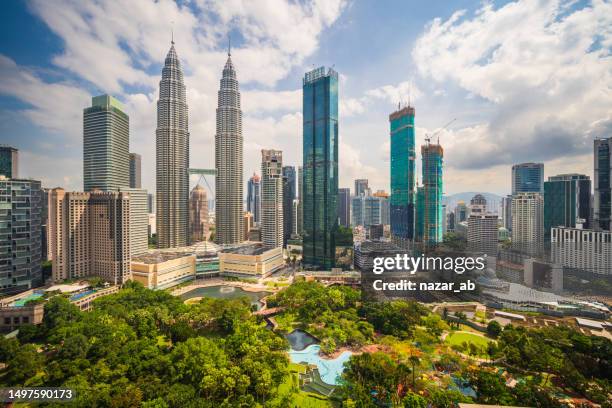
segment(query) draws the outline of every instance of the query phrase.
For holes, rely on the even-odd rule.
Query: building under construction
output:
[[[421,240],[425,247],[434,246],[442,241],[443,233],[443,211],[442,206],[443,184],[443,147],[439,144],[432,144],[426,138],[426,144],[421,146],[422,164],[422,181],[423,185],[417,191],[417,238]]]

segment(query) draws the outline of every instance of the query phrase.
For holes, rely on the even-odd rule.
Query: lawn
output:
[[[320,395],[299,390],[298,385],[298,373],[304,373],[306,369],[305,365],[299,364],[289,363],[290,374],[285,379],[278,389],[278,401],[289,394],[291,401],[291,407],[320,408],[331,408],[332,406],[328,399]]]
[[[462,348],[465,342],[468,346],[473,343],[477,348],[477,356],[482,357],[487,357],[487,347],[489,342],[493,341],[483,336],[467,332],[463,332],[455,332],[449,333],[445,340],[445,342],[455,348]],[[460,351],[464,352],[469,354],[469,348]]]

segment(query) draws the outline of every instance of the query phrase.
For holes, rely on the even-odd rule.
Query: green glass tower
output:
[[[392,113],[389,117],[390,125],[390,183],[391,187],[390,208],[390,221],[392,234],[398,238],[412,240],[414,236],[414,205],[415,171],[415,133],[414,128],[415,108],[408,106]]]
[[[582,224],[585,229],[591,228],[589,221],[591,208],[590,203],[591,180],[587,175],[574,174],[564,174],[550,177],[544,183],[544,235],[545,243],[550,243],[551,239],[551,228],[561,226],[575,228],[577,224]]]
[[[443,148],[438,144],[432,144],[428,142],[426,145],[421,146],[423,186],[422,199],[422,220],[418,220],[423,224],[422,238],[422,242],[427,246],[436,244],[442,241],[443,231],[443,211],[442,206],[443,184]]]
[[[335,254],[335,246],[334,235],[337,225],[338,165],[338,74],[330,68],[326,71],[323,66],[306,73],[303,82],[303,172],[302,176],[303,190],[303,265],[311,269],[328,269],[334,266]]]

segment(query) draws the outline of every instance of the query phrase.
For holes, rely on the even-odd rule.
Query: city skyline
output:
[[[111,37],[100,40],[53,13],[57,12],[43,2],[32,2],[27,11],[10,4],[8,12],[35,24],[36,31],[47,33],[52,45],[38,58],[28,57],[28,37],[24,36],[24,51],[18,51],[7,42],[0,51],[0,69],[8,80],[0,88],[3,112],[21,119],[1,126],[7,142],[21,150],[24,177],[42,178],[44,186],[79,190],[80,122],[73,119],[92,96],[106,92],[122,100],[132,121],[133,151],[143,156],[143,187],[154,192],[151,174],[155,164],[151,150],[156,96],[155,84],[170,35],[170,16],[174,16],[174,38],[180,45],[186,68],[187,103],[198,113],[192,120],[192,167],[212,169],[216,83],[227,45],[227,35],[216,32],[221,29],[232,35],[233,51],[244,82],[245,136],[244,181],[259,167],[258,148],[283,149],[286,165],[300,165],[300,101],[299,78],[312,64],[335,63],[340,74],[340,122],[345,134],[340,147],[340,187],[350,187],[355,178],[369,178],[373,189],[389,189],[387,115],[399,100],[409,100],[421,112],[416,129],[416,146],[421,145],[424,136],[455,116],[459,118],[452,128],[439,134],[446,153],[445,194],[463,191],[486,191],[502,194],[509,192],[509,164],[527,161],[545,161],[546,176],[571,172],[594,175],[589,154],[593,136],[604,136],[610,122],[602,108],[608,105],[609,95],[591,90],[593,81],[604,86],[610,82],[610,73],[603,71],[606,41],[596,41],[597,28],[607,23],[609,5],[595,2],[594,6],[517,3],[483,6],[464,3],[465,14],[457,14],[459,6],[438,5],[415,13],[409,33],[402,31],[396,40],[386,37],[378,59],[357,57],[349,51],[332,53],[327,38],[345,44],[369,10],[362,4],[331,3],[324,13],[311,4],[288,9],[292,16],[300,16],[314,29],[303,35],[304,43],[285,44],[263,10],[228,11],[214,4],[209,14],[223,14],[208,32],[192,33],[195,22],[207,18],[208,13],[168,3],[137,6],[152,7],[153,15],[136,33],[125,29],[123,17],[110,27]],[[487,32],[495,22],[517,21],[527,14],[535,35],[556,44],[558,54],[575,56],[567,63],[552,64],[567,76],[544,70],[561,85],[554,93],[555,100],[566,100],[573,78],[568,69],[588,65],[587,84],[576,90],[568,109],[585,115],[557,137],[543,120],[561,109],[553,103],[546,112],[543,101],[526,100],[521,109],[505,109],[515,107],[518,96],[492,83],[495,67],[501,64],[526,80],[517,94],[550,87],[544,79],[532,76],[516,64],[509,36],[522,26],[508,27],[509,34],[498,34],[471,55],[457,60],[457,72],[466,73],[463,79],[433,63],[442,59],[443,40],[453,41],[460,50],[478,30]],[[578,45],[559,45],[558,39],[575,25],[569,17],[595,19],[594,27],[581,26]],[[104,54],[116,69],[86,72],[73,63]],[[253,33],[240,23],[232,22],[233,13],[243,13],[247,20],[261,23],[262,33]],[[69,59],[69,52],[86,40],[99,51],[88,56],[82,50]],[[472,83],[477,68],[485,71],[482,84]],[[462,38],[457,38],[457,32],[471,22],[475,26]],[[43,150],[62,160],[63,166],[53,166]],[[556,34],[544,29],[550,20],[558,25],[560,33]],[[76,6],[70,10],[77,20],[83,18],[84,10]],[[503,136],[510,131],[523,135],[515,141]],[[522,121],[539,134],[516,127]],[[382,11],[370,16],[375,20],[389,17]],[[523,65],[534,69],[537,61],[528,58]],[[48,106],[48,99],[61,99],[62,103]],[[281,57],[294,54],[298,57],[289,62]],[[408,75],[405,68],[412,63],[416,67]],[[137,39],[143,36],[152,39],[140,44]],[[53,96],[41,101],[37,94]],[[258,50],[262,58],[250,58]],[[457,111],[457,99],[465,106]],[[135,58],[136,52],[143,54],[140,61]],[[427,55],[426,42],[433,46]],[[483,166],[487,158],[493,165]],[[278,9],[290,7],[279,3]],[[260,45],[268,39],[269,46]]]

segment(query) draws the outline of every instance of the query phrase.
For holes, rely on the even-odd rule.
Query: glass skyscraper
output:
[[[292,227],[294,222],[293,217],[293,200],[295,199],[296,191],[296,171],[294,166],[284,166],[282,169],[282,174],[283,178],[282,182],[283,202],[283,245],[286,246],[292,232]]]
[[[338,171],[338,74],[331,68],[326,71],[324,66],[305,73],[303,81],[303,263],[307,268],[328,269],[334,266],[335,254],[335,244],[334,235],[337,225]]]
[[[535,192],[543,194],[544,172],[544,163],[520,163],[512,166],[512,195],[525,192]]]
[[[350,218],[351,198],[350,195],[350,188],[339,188],[338,203],[338,208],[337,206],[339,224],[345,227],[349,226],[351,221]]]
[[[0,175],[3,175],[8,178],[18,178],[18,150],[13,147],[5,145],[0,145]]]
[[[583,224],[583,228],[589,228],[591,179],[587,176],[578,174],[564,174],[551,177],[544,184],[544,235],[545,243],[550,243],[551,239],[551,228],[561,226],[574,228],[579,223]]]
[[[413,240],[414,236],[415,162],[416,157],[415,150],[415,134],[414,125],[415,111],[413,107],[408,106],[393,113],[389,116],[390,126],[390,181],[391,185],[390,214],[391,233],[397,238]]]
[[[253,219],[254,223],[259,224],[261,221],[261,211],[260,204],[261,206],[260,187],[260,177],[254,173],[252,177],[248,180],[247,187],[247,211],[253,213]]]
[[[432,144],[428,142],[421,147],[422,161],[423,193],[422,191],[422,207],[422,221],[423,229],[422,241],[427,245],[436,244],[442,241],[443,233],[443,225],[444,219],[442,206],[443,184],[443,148],[438,144]]]
[[[605,139],[595,139],[594,144],[594,229],[603,230],[612,230],[612,137]]]

